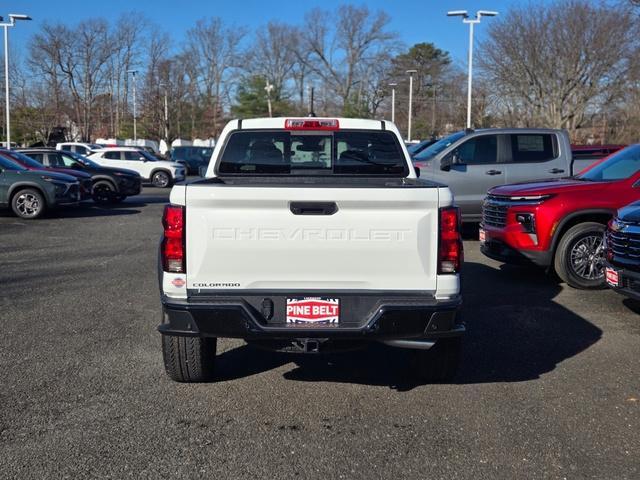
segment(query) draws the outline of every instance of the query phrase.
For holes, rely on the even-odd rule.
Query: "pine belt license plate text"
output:
[[[340,304],[339,299],[335,298],[319,297],[298,297],[296,298],[287,298],[286,303],[286,323],[290,325],[303,326],[337,326],[339,322],[340,312]]]
[[[617,287],[619,286],[619,275],[617,271],[608,267],[607,267],[605,271],[606,277],[606,281],[610,286]]]

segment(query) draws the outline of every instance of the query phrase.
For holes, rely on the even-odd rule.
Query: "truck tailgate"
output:
[[[201,290],[229,290],[246,289],[279,290],[361,290],[436,291],[438,224],[438,188],[360,188],[356,187],[324,188],[200,185],[186,187],[186,234],[187,288]],[[321,207],[335,203],[337,209],[334,213],[314,211],[313,201]],[[296,211],[296,206],[310,203],[311,210]]]

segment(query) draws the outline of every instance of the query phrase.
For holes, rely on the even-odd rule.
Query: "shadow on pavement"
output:
[[[587,349],[601,338],[603,331],[553,300],[562,288],[543,272],[536,269],[505,267],[499,270],[482,264],[466,262],[463,277],[464,305],[461,312],[468,329],[464,342],[464,353],[459,373],[453,383],[464,384],[495,382],[516,382],[534,380],[546,373],[553,371],[557,365]],[[228,380],[267,371],[293,361],[297,366],[283,375],[286,379],[309,382],[336,382],[386,386],[403,392],[418,386],[410,375],[409,351],[373,344],[365,350],[314,356],[271,353],[244,346],[225,352],[218,357],[221,379]]]

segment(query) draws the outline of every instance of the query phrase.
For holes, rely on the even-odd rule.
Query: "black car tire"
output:
[[[159,188],[168,188],[172,186],[172,180],[170,174],[164,171],[157,171],[152,174],[151,181],[152,185]]]
[[[114,185],[106,181],[96,183],[93,187],[92,197],[95,203],[102,205],[106,205],[114,203],[114,199],[116,198],[116,190]]]
[[[44,213],[47,207],[45,199],[41,192],[35,189],[28,188],[20,190],[12,196],[11,207],[15,215],[23,219],[35,219],[41,217]]]
[[[562,237],[555,252],[554,263],[555,270],[560,279],[572,287],[578,289],[601,289],[606,287],[604,272],[604,251],[602,246],[603,236],[605,225],[594,222],[584,222],[576,225],[568,229]]]
[[[457,373],[462,353],[462,337],[453,337],[440,339],[428,350],[414,350],[412,353],[412,372],[415,378],[421,381],[430,382],[440,382],[449,381],[453,379]]]
[[[168,376],[174,381],[187,383],[204,382],[210,381],[214,378],[215,366],[215,359],[217,344],[217,338],[209,338],[187,337],[164,335],[162,337],[162,347],[165,370]]]

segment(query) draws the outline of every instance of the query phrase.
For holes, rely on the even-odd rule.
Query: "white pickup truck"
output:
[[[218,337],[241,338],[250,343],[280,351],[311,353],[364,346],[373,341],[413,350],[413,371],[421,380],[440,381],[453,377],[458,366],[464,325],[456,314],[461,303],[459,270],[463,259],[459,212],[448,187],[418,179],[398,130],[392,123],[376,120],[313,118],[270,118],[231,121],[223,131],[213,153],[204,179],[173,187],[163,218],[164,233],[160,249],[158,270],[164,319],[159,327],[166,371],[172,380],[190,382],[213,380]]]

